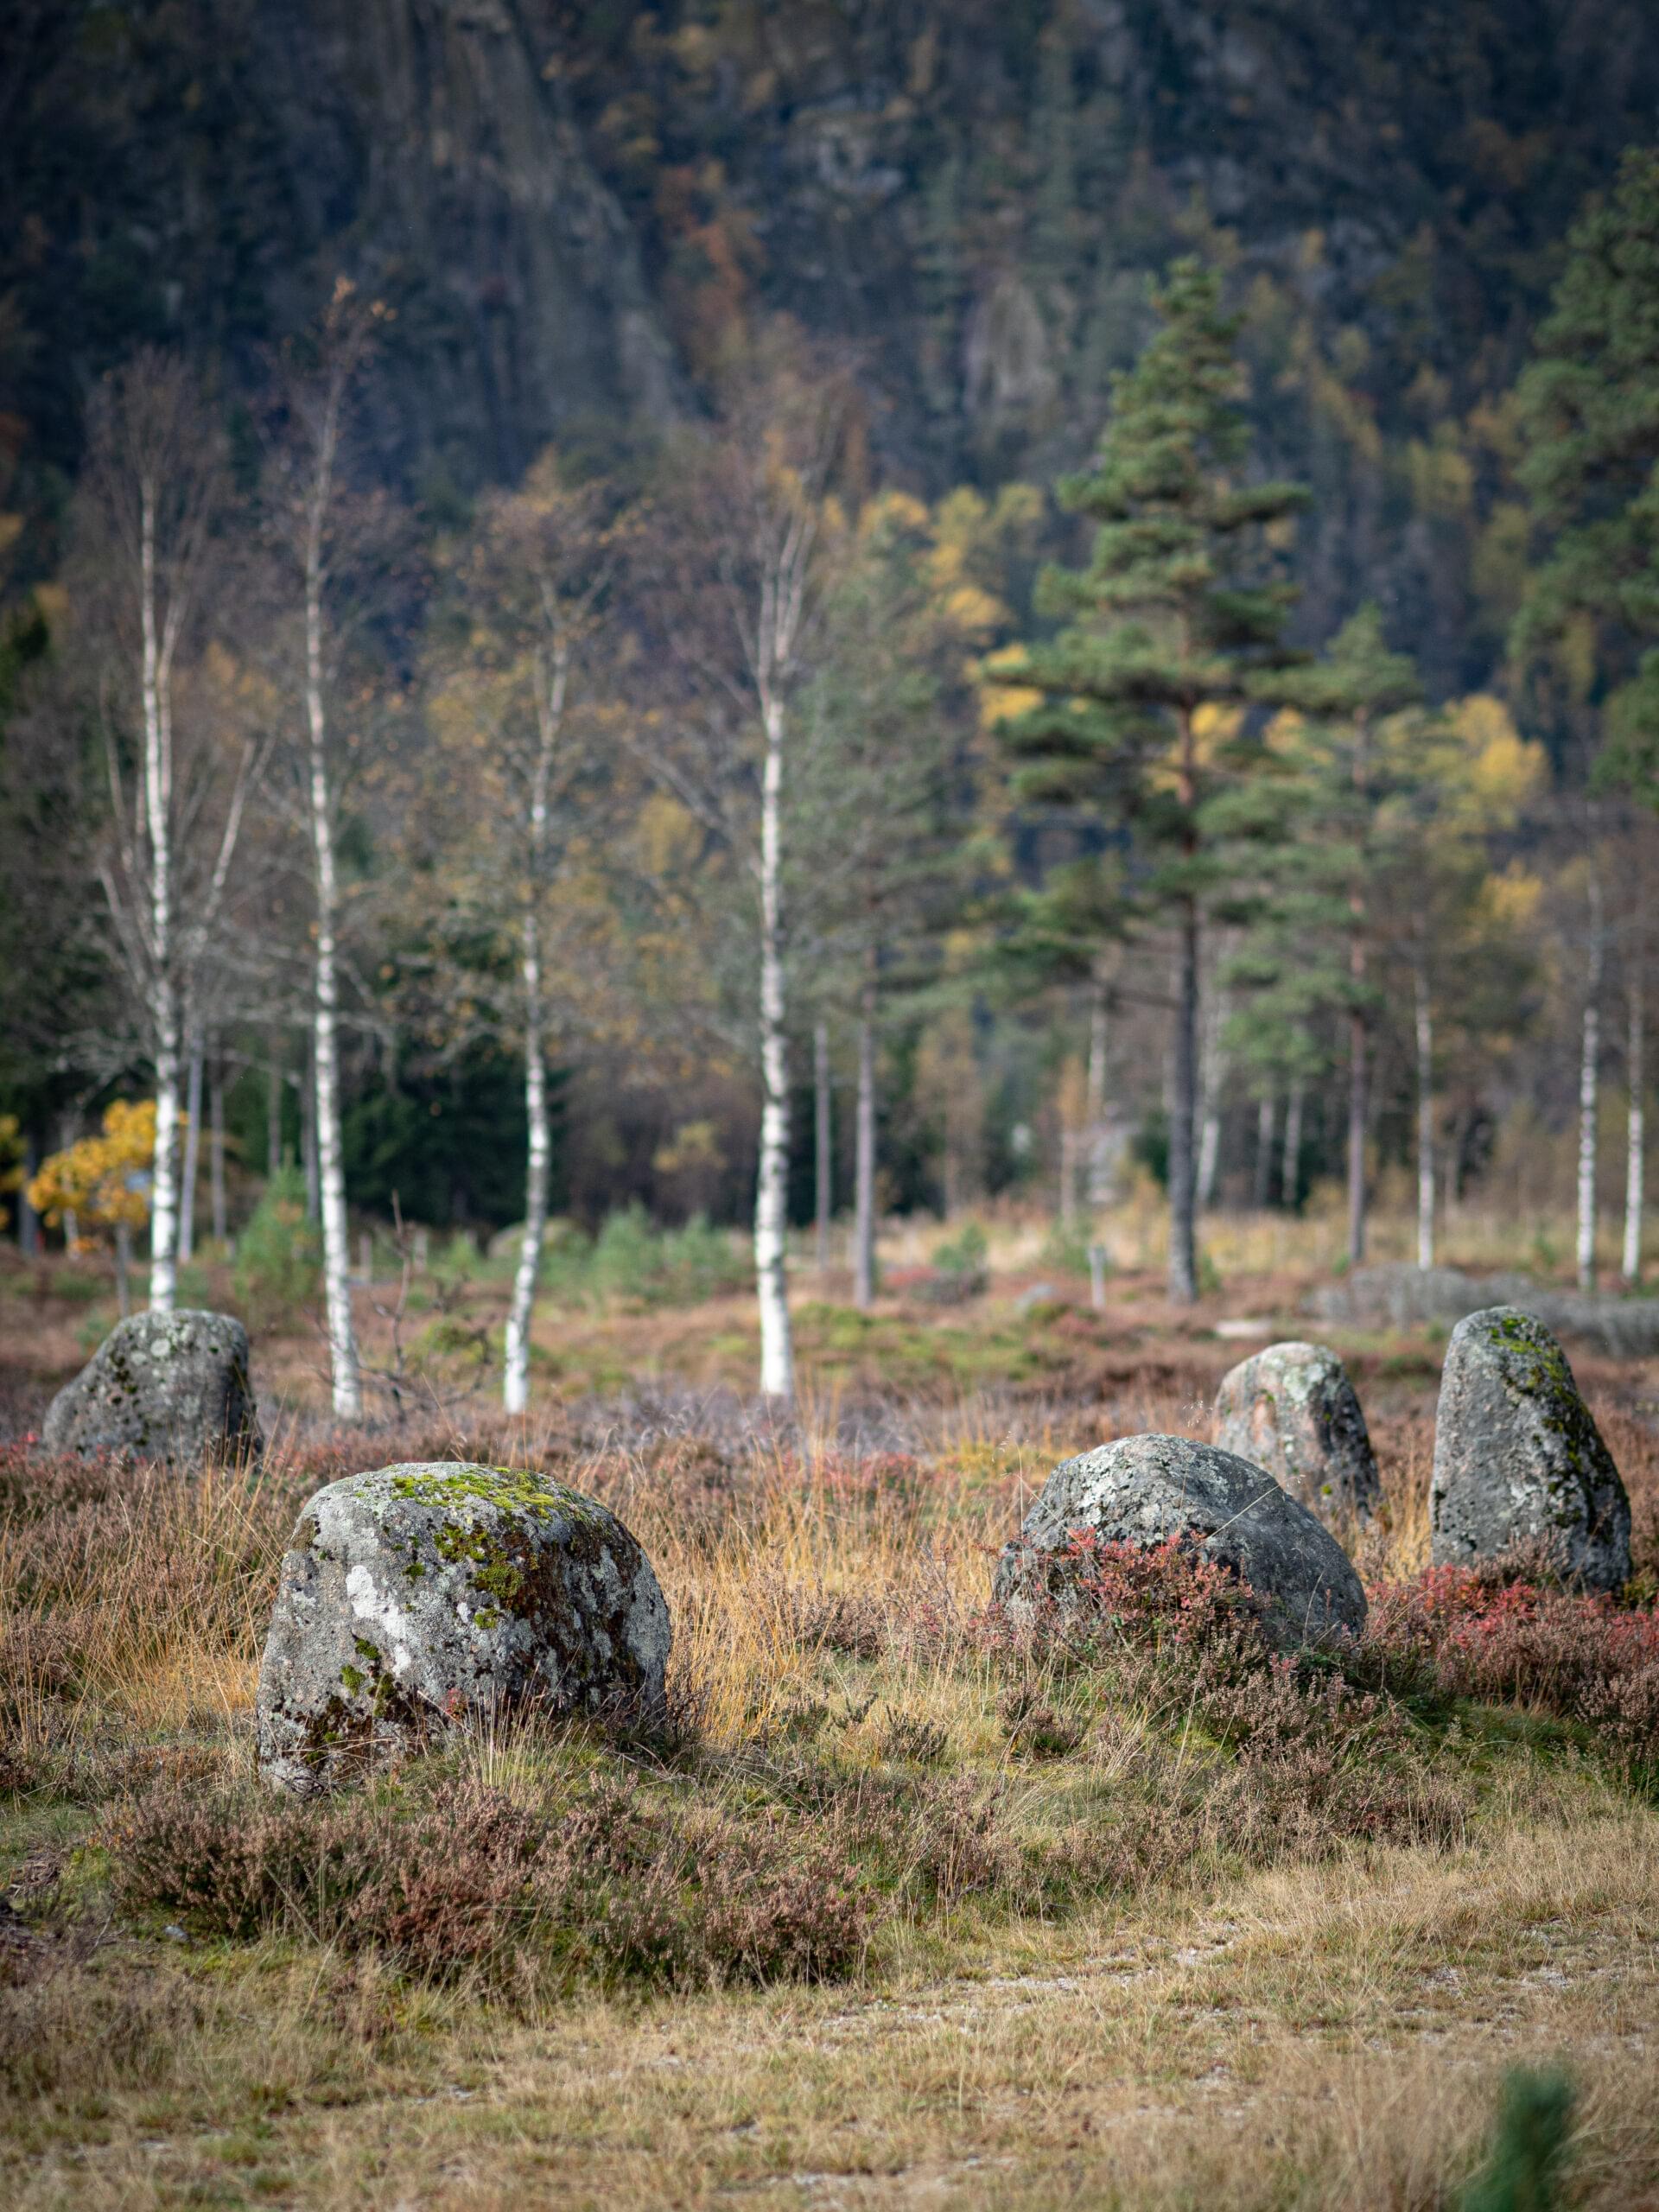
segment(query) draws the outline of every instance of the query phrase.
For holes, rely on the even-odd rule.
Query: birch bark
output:
[[[357,1421],[362,1413],[361,1383],[351,1295],[349,1238],[342,1142],[339,1034],[338,922],[340,904],[326,707],[323,639],[327,534],[337,463],[341,391],[336,379],[327,395],[307,501],[304,546],[304,697],[308,748],[308,817],[313,854],[316,922],[313,1011],[316,1175],[323,1238],[325,1302],[334,1414],[343,1421]]]
[[[1589,940],[1580,1055],[1579,1155],[1577,1198],[1577,1274],[1580,1290],[1593,1291],[1596,1283],[1597,1181],[1600,1038],[1600,1003],[1605,958],[1605,938],[1602,887],[1592,861],[1589,882]]]
[[[178,1142],[181,1111],[181,1024],[175,960],[172,836],[172,786],[171,661],[177,634],[176,609],[169,608],[165,630],[158,611],[157,544],[158,484],[148,475],[140,486],[141,683],[144,737],[144,815],[149,854],[150,930],[156,1116],[151,1192],[149,1306],[152,1312],[170,1313],[175,1305],[178,1230]]]
[[[832,1103],[828,1022],[821,1018],[814,1025],[815,1170],[815,1198],[817,1268],[821,1275],[828,1273],[830,1257],[830,1236],[833,1205],[832,1175],[833,1135],[831,1121]]]
[[[1435,1217],[1432,1007],[1427,975],[1426,947],[1420,938],[1414,968],[1416,1090],[1417,1265],[1422,1270],[1433,1266]]]
[[[547,853],[550,794],[555,758],[563,726],[569,678],[569,651],[556,645],[537,690],[539,739],[531,785],[527,880],[522,923],[522,976],[528,1138],[525,1223],[507,1322],[503,1399],[507,1413],[522,1414],[528,1406],[530,1343],[535,1294],[546,1228],[551,1148],[546,1078],[539,895]]]
[[[875,1287],[875,999],[874,951],[867,948],[865,975],[861,987],[857,1032],[857,1078],[855,1135],[855,1305],[860,1310],[868,1310],[874,1304]]]
[[[792,1342],[786,1279],[786,1208],[790,1109],[785,1024],[786,1003],[782,909],[782,809],[785,720],[782,701],[773,696],[764,702],[765,751],[762,789],[760,855],[761,912],[760,1007],[763,1099],[754,1235],[761,1344],[761,1389],[766,1395],[786,1404],[792,1402],[794,1383]]]

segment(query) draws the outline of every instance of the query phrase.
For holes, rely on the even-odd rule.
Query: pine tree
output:
[[[1022,798],[1082,810],[1135,833],[1135,901],[1142,920],[1173,925],[1177,942],[1169,1158],[1169,1293],[1179,1303],[1196,1300],[1195,1147],[1200,940],[1206,912],[1231,887],[1236,862],[1213,810],[1249,771],[1257,751],[1240,740],[1238,709],[1273,693],[1269,677],[1293,661],[1281,634],[1293,593],[1273,575],[1265,534],[1306,503],[1301,489],[1285,483],[1246,481],[1250,442],[1236,346],[1239,318],[1223,312],[1217,274],[1191,258],[1176,264],[1154,302],[1162,323],[1134,369],[1115,382],[1112,408],[1092,470],[1061,484],[1063,504],[1098,524],[1091,561],[1083,571],[1046,570],[1039,585],[1038,608],[1065,626],[999,671],[1043,696],[1007,729]]]
[[[1365,1255],[1366,1200],[1365,1155],[1370,1034],[1379,1007],[1375,978],[1380,879],[1398,860],[1401,815],[1392,802],[1408,793],[1424,764],[1410,745],[1379,743],[1379,722],[1418,702],[1421,690],[1412,659],[1388,650],[1376,607],[1369,605],[1349,620],[1320,663],[1287,675],[1282,693],[1297,709],[1281,756],[1290,775],[1291,807],[1274,861],[1282,902],[1302,925],[1294,977],[1280,980],[1309,1012],[1320,1002],[1341,1007],[1349,1033],[1347,1181],[1349,1260],[1357,1266]]]

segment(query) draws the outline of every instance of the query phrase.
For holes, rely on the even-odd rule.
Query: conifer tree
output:
[[[1292,807],[1274,861],[1281,896],[1304,926],[1292,989],[1308,1007],[1321,1001],[1341,1007],[1348,1033],[1347,1179],[1349,1260],[1357,1266],[1365,1256],[1367,1199],[1365,1160],[1370,1033],[1379,1007],[1375,977],[1379,879],[1398,859],[1399,811],[1387,803],[1408,791],[1425,765],[1412,747],[1379,743],[1378,723],[1419,701],[1421,689],[1411,658],[1388,650],[1377,608],[1368,605],[1347,621],[1321,662],[1286,676],[1282,695],[1301,713],[1291,724],[1281,757],[1291,775]]]
[[[1038,609],[1064,623],[1057,637],[1001,664],[998,672],[1042,696],[1007,728],[1022,798],[1082,810],[1134,832],[1136,856],[1132,890],[1141,920],[1173,925],[1177,943],[1169,1147],[1169,1290],[1178,1303],[1196,1299],[1195,1149],[1200,943],[1205,913],[1231,887],[1236,861],[1216,810],[1258,756],[1239,736],[1237,709],[1273,693],[1269,677],[1294,659],[1281,640],[1292,590],[1273,575],[1265,533],[1306,503],[1300,486],[1246,480],[1251,441],[1236,346],[1239,318],[1223,311],[1217,273],[1191,258],[1176,264],[1154,302],[1162,324],[1132,371],[1119,378],[1094,467],[1060,486],[1063,504],[1097,523],[1091,562],[1082,571],[1047,570],[1039,584]]]

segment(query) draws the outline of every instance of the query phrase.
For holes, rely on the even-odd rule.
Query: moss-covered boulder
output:
[[[995,1573],[993,1597],[1018,1621],[1032,1621],[1051,1603],[1064,1611],[1072,1599],[1079,1563],[1072,1541],[1077,1535],[1152,1549],[1173,1540],[1185,1541],[1247,1584],[1264,1605],[1266,1632],[1284,1649],[1317,1643],[1363,1629],[1368,1611],[1363,1588],[1350,1560],[1330,1532],[1265,1471],[1229,1452],[1176,1436],[1141,1435],[1123,1439],[1062,1463],[1052,1474],[1014,1541],[1004,1548]]]
[[[411,1749],[448,1722],[504,1712],[533,1700],[550,1710],[650,1709],[660,1703],[671,1635],[668,1607],[651,1564],[633,1535],[602,1505],[547,1476],[483,1466],[423,1462],[352,1475],[320,1491],[302,1509],[284,1560],[257,1690],[257,1745],[262,1774],[276,1787],[315,1792],[359,1776],[377,1754]]]
[[[120,1321],[79,1376],[54,1398],[43,1424],[42,1442],[48,1451],[86,1455],[111,1451],[175,1464],[257,1456],[261,1443],[251,1380],[249,1339],[242,1323],[230,1316],[206,1311],[183,1310],[169,1313],[142,1313]]]
[[[1328,1348],[1296,1340],[1269,1345],[1230,1370],[1219,1386],[1214,1409],[1214,1442],[1220,1447],[1265,1469],[1294,1497],[1323,1519],[1368,1520],[1381,1492],[1376,1463],[1360,1403],[1341,1359]]]
[[[1514,1306],[1499,1306],[1472,1313],[1459,1323],[1450,1340],[1440,1383],[1430,1506],[1433,1563],[1466,1565],[1499,1557],[1521,1544],[1542,1541],[1551,1548],[1563,1573],[1592,1590],[1618,1589],[1630,1575],[1630,1508],[1624,1484],[1556,1338],[1540,1319]]]

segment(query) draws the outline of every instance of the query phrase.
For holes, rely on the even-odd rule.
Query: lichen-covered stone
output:
[[[625,1705],[647,1710],[661,1702],[671,1632],[667,1605],[651,1565],[633,1535],[603,1506],[549,1476],[483,1466],[422,1462],[349,1476],[322,1489],[302,1508],[283,1567],[257,1695],[260,1770],[273,1785],[310,1793],[359,1776],[376,1752],[412,1749],[442,1722],[503,1712],[532,1698],[557,1711]]]
[[[1149,1550],[1172,1539],[1188,1539],[1198,1552],[1245,1580],[1266,1606],[1265,1630],[1284,1649],[1324,1641],[1338,1633],[1358,1634],[1366,1618],[1366,1599],[1357,1575],[1335,1538],[1265,1471],[1226,1451],[1173,1436],[1141,1435],[1122,1440],[1064,1462],[1053,1471],[1014,1541],[1004,1548],[996,1570],[993,1594],[1016,1618],[1030,1618],[1044,1599],[1066,1603],[1070,1577],[1067,1554],[1074,1533],[1085,1532],[1103,1542],[1127,1542]]]
[[[1630,1575],[1630,1508],[1619,1473],[1578,1388],[1560,1344],[1541,1320],[1516,1307],[1498,1306],[1466,1316],[1452,1332],[1441,1375],[1430,1500],[1433,1563],[1465,1565],[1499,1556],[1526,1541],[1549,1545],[1565,1574],[1594,1590],[1618,1589]]]
[[[1327,1348],[1298,1340],[1272,1344],[1231,1369],[1219,1386],[1214,1408],[1215,1445],[1268,1471],[1293,1497],[1323,1518],[1369,1519],[1381,1492],[1377,1467],[1362,1409],[1342,1360]]]
[[[180,1464],[202,1459],[255,1457],[262,1447],[250,1376],[250,1344],[243,1324],[230,1316],[205,1311],[182,1310],[169,1314],[143,1313],[120,1322],[78,1376],[54,1397],[43,1423],[42,1443],[51,1452],[87,1454],[111,1451]]]

